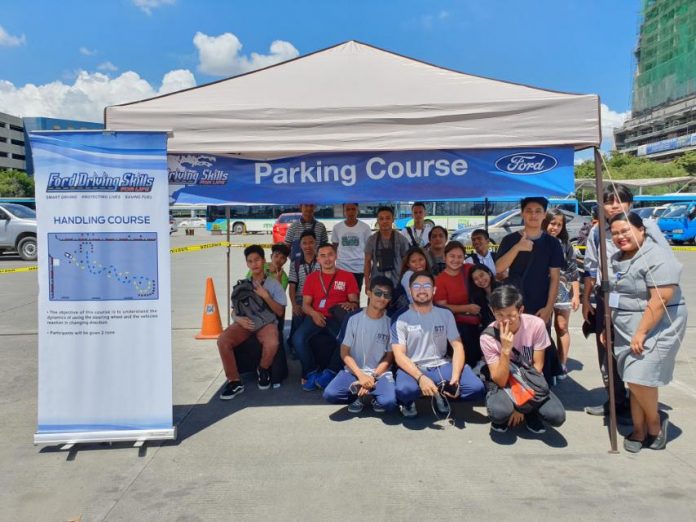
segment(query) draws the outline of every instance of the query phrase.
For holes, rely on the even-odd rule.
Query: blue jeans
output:
[[[324,391],[323,396],[326,401],[333,404],[347,404],[356,400],[357,394],[350,392],[350,385],[358,379],[349,371],[343,368],[336,376],[326,388]],[[391,372],[387,371],[377,379],[375,387],[369,394],[377,401],[377,403],[388,411],[394,410],[397,405],[395,390],[394,379]]]
[[[485,398],[485,388],[483,382],[476,376],[468,365],[465,364],[459,382],[460,400],[467,401],[473,401]],[[397,399],[400,404],[408,404],[421,397],[421,390],[416,380],[403,370],[399,369],[396,375],[396,395]],[[423,374],[429,378],[437,385],[444,381],[449,382],[452,376],[452,363],[447,363],[438,367],[424,368],[420,368]]]
[[[324,346],[320,349],[332,350],[328,369],[338,372],[341,368],[340,347],[336,339],[340,331],[340,325],[331,319],[327,319],[325,327],[317,326],[310,316],[304,316],[301,322],[292,335],[292,344],[301,363],[302,371],[302,375],[305,379],[308,373],[318,369],[314,353],[310,344],[311,339],[320,333],[326,331],[335,341],[329,346]]]

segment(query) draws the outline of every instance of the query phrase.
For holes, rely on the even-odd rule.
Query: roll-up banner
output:
[[[172,416],[171,320],[168,192],[165,132],[123,132],[58,132],[29,134],[35,168],[39,269],[38,342],[39,346],[38,423],[34,443],[66,443],[165,439],[175,438]]]
[[[523,149],[400,151],[339,153],[323,153],[272,159],[243,159],[238,157],[197,154],[173,154],[168,157],[169,179],[173,201],[190,204],[241,201],[248,203],[277,204],[363,202],[375,201],[444,200],[462,198],[522,197],[531,195],[564,197],[574,192],[574,152],[572,147],[543,147]]]

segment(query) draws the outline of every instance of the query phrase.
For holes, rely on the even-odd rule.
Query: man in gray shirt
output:
[[[409,284],[413,301],[410,307],[393,319],[391,330],[391,341],[395,360],[399,368],[396,375],[396,396],[404,416],[409,418],[417,415],[415,400],[421,396],[434,397],[438,411],[443,414],[449,414],[449,406],[442,396],[467,400],[476,400],[484,398],[485,391],[482,381],[474,375],[470,367],[466,366],[464,349],[453,315],[449,310],[433,305],[433,298],[435,290],[434,280],[430,272],[417,272],[412,275]],[[447,357],[447,344],[449,340],[453,350],[453,356],[451,360]]]
[[[334,404],[349,404],[348,412],[357,413],[363,410],[363,398],[369,395],[372,399],[371,403],[375,412],[380,413],[397,407],[393,376],[391,370],[393,360],[390,341],[390,320],[385,313],[394,289],[390,279],[380,276],[373,278],[368,293],[369,298],[368,307],[351,315],[345,323],[339,337],[341,344],[341,357],[345,365],[344,370],[340,371],[326,388],[323,395],[325,400]]]
[[[244,250],[245,259],[250,272],[249,278],[253,284],[255,294],[262,299],[265,307],[271,310],[276,317],[276,321],[258,328],[250,317],[241,316],[238,310],[234,310],[234,322],[221,333],[217,340],[219,353],[227,381],[220,393],[220,400],[229,400],[244,391],[244,386],[241,380],[237,366],[234,350],[252,336],[255,336],[261,345],[261,357],[257,371],[259,389],[265,390],[271,387],[270,369],[279,347],[279,333],[277,325],[277,318],[284,317],[287,302],[285,292],[280,283],[273,277],[268,278],[265,273],[265,256],[264,249],[258,245],[251,245]]]
[[[365,250],[364,278],[366,290],[370,287],[370,278],[378,275],[385,276],[392,280],[395,287],[399,284],[401,266],[401,262],[409,248],[409,242],[405,237],[393,228],[394,216],[392,208],[384,206],[377,210],[377,222],[379,230],[370,236],[366,243]]]

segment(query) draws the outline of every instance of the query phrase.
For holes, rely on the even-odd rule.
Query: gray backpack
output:
[[[266,304],[262,298],[255,293],[252,281],[247,279],[243,279],[238,281],[233,289],[231,297],[231,302],[235,315],[245,317],[251,319],[254,323],[254,332],[268,324],[276,322],[277,318],[275,314]]]

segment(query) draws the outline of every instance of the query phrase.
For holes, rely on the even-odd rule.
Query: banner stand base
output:
[[[125,442],[134,442],[134,447],[140,448],[146,441],[155,440],[176,440],[176,426],[169,429],[135,430],[125,430],[82,432],[34,433],[34,445],[64,445],[61,449],[70,450],[75,444],[84,443]]]

